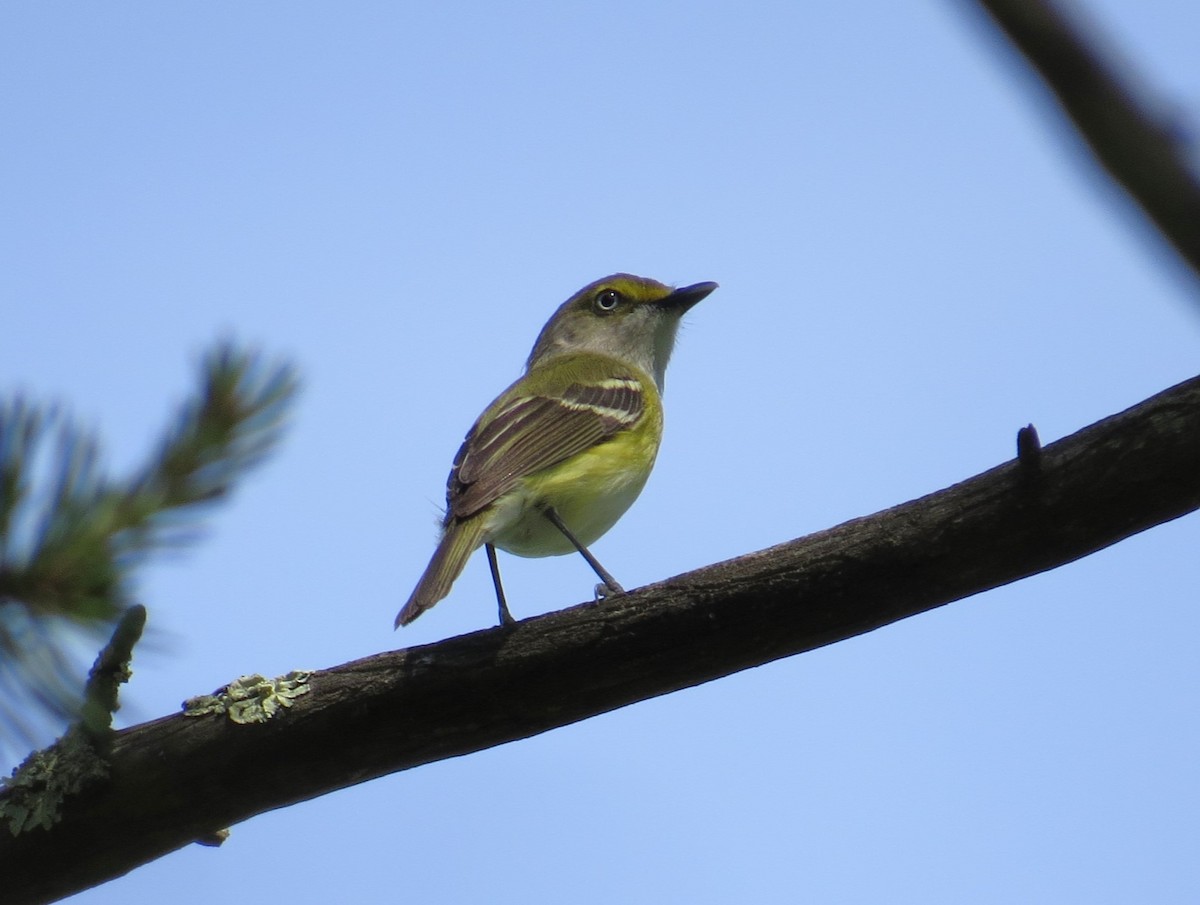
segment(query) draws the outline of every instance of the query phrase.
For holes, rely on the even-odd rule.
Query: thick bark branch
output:
[[[5,903],[44,901],[98,883],[248,817],[392,772],[498,745],[837,641],[1085,556],[1151,526],[1200,508],[1200,377],[1040,450],[1025,435],[1021,461],[1012,461],[940,492],[777,547],[689,573],[597,605],[586,605],[421,647],[387,653],[317,673],[311,680],[312,692],[266,725],[236,725],[221,717],[168,717],[123,731],[114,739],[110,782],[66,804],[63,821],[52,830],[0,836]]]
[[[1081,31],[1048,0],[977,0],[1045,81],[1107,172],[1132,196],[1194,272],[1200,277],[1200,182],[1190,167],[1179,125],[1156,118],[1145,98],[1139,96],[1132,79],[1124,76],[1087,43]]]

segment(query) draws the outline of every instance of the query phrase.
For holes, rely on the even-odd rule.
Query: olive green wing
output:
[[[570,383],[561,392],[516,396],[501,403],[501,409],[493,416],[486,415],[470,430],[455,459],[447,485],[447,521],[470,517],[515,487],[521,479],[576,455],[636,423],[645,409],[643,385],[636,375],[629,373]]]

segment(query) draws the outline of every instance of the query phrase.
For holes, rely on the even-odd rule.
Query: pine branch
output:
[[[64,651],[68,634],[82,630],[97,643],[132,602],[135,571],[155,551],[194,540],[202,515],[276,445],[296,382],[289,367],[266,367],[257,356],[222,342],[203,360],[197,394],[187,401],[150,460],[127,479],[113,480],[101,474],[97,441],[56,410],[40,408],[20,398],[0,403],[0,725],[18,738],[27,738],[30,730],[23,711],[59,719],[75,712],[80,700],[79,672]],[[48,460],[50,479],[39,482],[39,465],[44,471]]]
[[[0,839],[8,902],[42,902],[102,882],[192,841],[211,841],[217,831],[252,816],[382,775],[520,739],[640,701],[842,640],[1071,561],[1200,507],[1200,378],[1195,378],[1043,449],[1030,429],[1022,430],[1021,457],[940,492],[790,543],[709,567],[614,598],[412,649],[391,652],[324,671],[269,681],[257,676],[193,703],[190,715],[178,714],[120,732],[113,743],[108,785],[65,805],[60,825]],[[70,865],[69,869],[45,870],[45,864]]]

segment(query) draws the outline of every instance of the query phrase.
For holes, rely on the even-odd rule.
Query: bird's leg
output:
[[[572,533],[552,507],[547,506],[540,509],[546,518],[565,536],[584,558],[600,578],[610,594],[621,594],[626,593],[622,587],[585,546]],[[601,595],[597,592],[598,600]]]
[[[511,625],[516,621],[511,614],[507,606],[506,600],[502,585],[495,548],[490,542],[485,545],[489,566],[497,597],[500,622],[504,625]]]

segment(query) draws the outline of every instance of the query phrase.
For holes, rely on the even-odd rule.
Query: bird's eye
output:
[[[617,291],[613,289],[606,289],[597,294],[594,301],[594,308],[598,314],[608,314],[615,310],[621,302],[622,298],[621,294]]]

